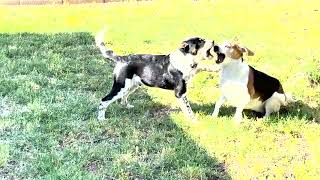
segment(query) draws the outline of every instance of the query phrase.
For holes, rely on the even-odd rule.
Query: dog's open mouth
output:
[[[216,63],[219,64],[223,62],[225,58],[225,54],[217,52],[216,55],[217,53],[217,58]]]

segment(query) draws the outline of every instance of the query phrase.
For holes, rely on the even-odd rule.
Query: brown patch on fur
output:
[[[247,53],[248,56],[253,56],[254,54],[254,52],[249,49],[245,47],[240,47],[239,45],[235,44],[234,44],[228,48],[230,48],[230,50],[231,51],[232,48],[233,51],[228,53],[232,59],[241,59],[239,58],[243,57],[243,53]]]
[[[188,46],[189,45],[185,42],[182,43],[180,48],[184,48]]]
[[[193,49],[191,53],[193,54],[197,54],[197,49]]]
[[[245,47],[242,49],[244,49],[248,56],[253,56],[254,54],[254,52],[249,49]]]
[[[249,95],[250,95],[251,99],[255,99],[260,97],[260,96],[256,91],[254,87],[254,76],[253,71],[250,67],[249,69],[249,73],[248,82],[247,86]]]
[[[235,44],[231,46],[230,49],[230,50],[229,54],[230,58],[235,59],[241,59],[239,58],[243,57],[243,53],[241,49],[238,45]],[[232,48],[233,51],[231,51]]]
[[[247,86],[250,97],[253,98],[254,94],[255,94],[254,83],[254,77],[253,72],[251,68],[249,68],[249,73],[248,82]]]

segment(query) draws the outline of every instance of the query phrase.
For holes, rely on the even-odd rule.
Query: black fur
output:
[[[102,97],[102,101],[106,101],[111,100],[115,95],[116,97],[117,93],[122,89],[120,88],[124,88],[124,83],[120,82],[122,81],[118,82],[116,78],[114,78],[114,82],[111,90],[109,94],[103,98]]]
[[[189,53],[193,55],[197,55],[198,50],[204,46],[205,42],[205,40],[197,37],[193,38],[191,38],[186,41],[182,42],[186,44],[187,45],[181,48],[180,47],[180,51],[184,53],[184,54],[188,54]]]
[[[139,55],[117,56],[117,60],[125,63],[126,64],[119,72],[117,77],[115,77],[115,82],[116,86],[122,86],[119,88],[115,88],[114,90],[119,91],[124,87],[125,79],[132,79],[135,74],[140,77],[143,84],[147,85],[147,86],[178,91],[184,91],[185,81],[181,78],[183,78],[182,73],[178,70],[174,68],[170,67],[170,59],[169,55],[153,55],[141,54]],[[181,97],[181,93],[176,93],[176,97]],[[112,90],[109,94],[113,94],[113,89]]]
[[[219,64],[223,62],[226,56],[224,55],[226,54],[220,53],[220,51],[219,46],[214,46],[214,48],[213,48],[215,53],[217,54],[217,58],[216,63]]]
[[[255,92],[255,96],[260,97],[260,98],[262,101],[266,101],[268,99],[272,96],[274,92],[278,92],[279,93],[284,94],[284,92],[281,84],[279,80],[266,74],[255,69],[251,66],[248,67],[253,71],[254,86]]]

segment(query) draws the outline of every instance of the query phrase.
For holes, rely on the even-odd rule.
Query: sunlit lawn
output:
[[[135,179],[212,179],[216,178],[249,179],[258,178],[285,179],[320,179],[320,173],[320,85],[320,51],[318,43],[320,28],[320,3],[316,1],[272,1],[264,0],[228,1],[219,0],[211,2],[203,1],[169,1],[117,3],[102,5],[53,6],[39,7],[0,7],[0,32],[5,34],[0,34],[0,178],[91,179]],[[184,38],[196,35],[212,39],[219,43],[228,40],[239,42],[255,52],[255,56],[245,59],[249,64],[281,80],[285,90],[294,94],[299,101],[268,119],[258,120],[249,112],[245,113],[245,122],[240,125],[235,124],[231,118],[235,110],[227,105],[222,109],[220,118],[215,119],[210,117],[214,104],[220,93],[218,89],[218,74],[204,72],[197,75],[189,86],[188,95],[199,120],[199,124],[193,124],[186,120],[177,107],[173,92],[151,88],[141,89],[129,98],[136,108],[128,110],[116,103],[109,107],[106,122],[97,122],[95,109],[103,96],[110,88],[112,81],[112,73],[113,63],[102,58],[94,44],[92,35],[105,25],[110,29],[105,38],[109,46],[119,54],[142,53],[167,54],[175,49]],[[215,63],[207,61],[207,65]]]

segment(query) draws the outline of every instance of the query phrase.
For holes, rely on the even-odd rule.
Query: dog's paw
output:
[[[105,111],[100,111],[99,110],[97,119],[100,121],[104,121],[105,119]]]
[[[263,117],[257,118],[257,121],[265,122],[269,120],[270,120],[270,115],[264,115]]]
[[[235,123],[238,124],[244,123],[243,122],[243,118],[241,117],[235,117],[233,118]]]
[[[196,114],[191,113],[193,114],[185,115],[187,116],[185,117],[193,123],[198,123],[199,122],[195,115]]]
[[[130,104],[126,104],[126,108],[130,109],[133,108],[134,108],[134,106]]]
[[[218,117],[218,113],[212,113],[211,117],[213,118],[217,118]]]
[[[195,123],[199,123],[198,119],[196,117],[192,117],[191,119],[190,117],[191,122],[195,124]]]
[[[98,119],[97,117],[98,121],[103,121],[107,119],[104,117],[98,117]]]

